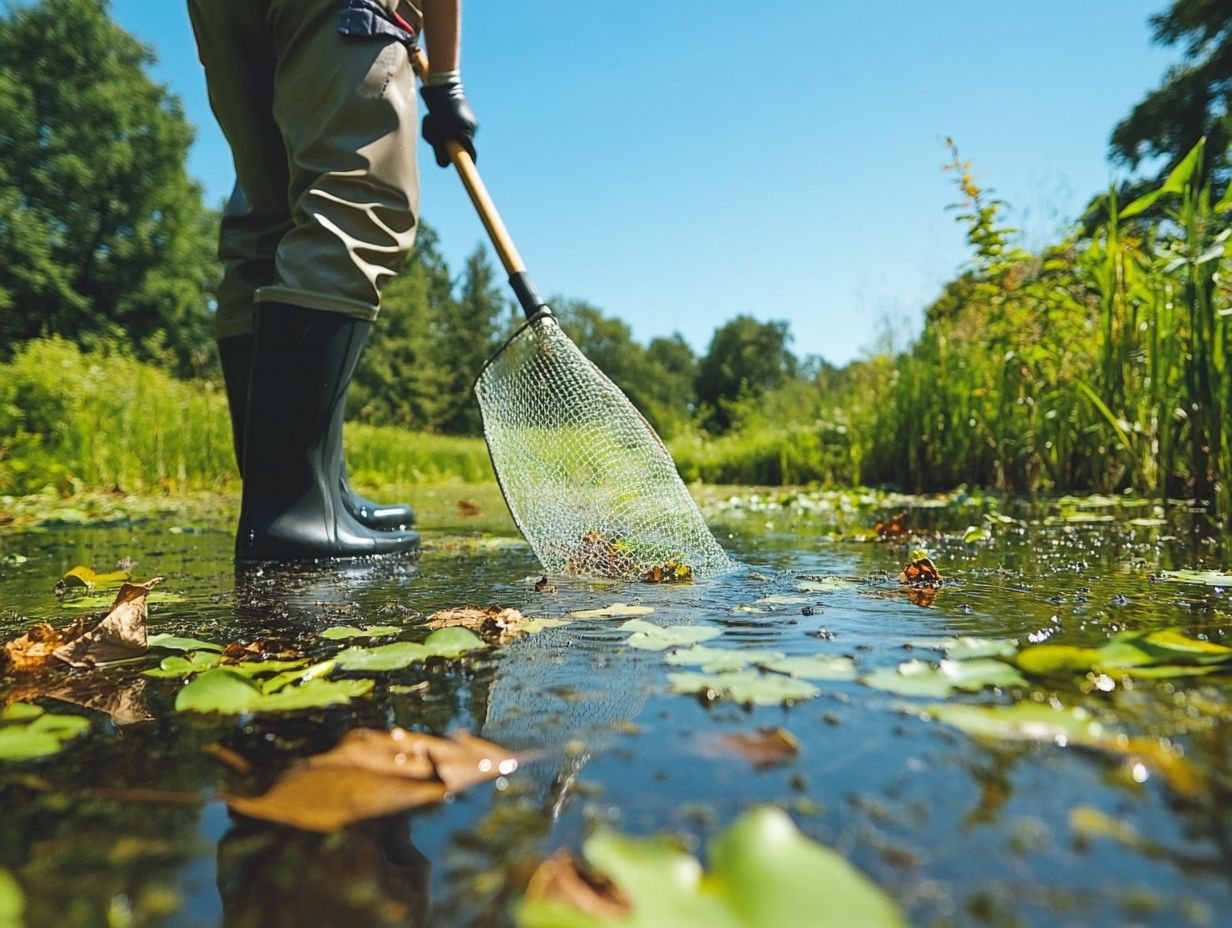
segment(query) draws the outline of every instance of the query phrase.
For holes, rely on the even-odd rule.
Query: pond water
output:
[[[158,659],[91,672],[95,690],[144,704],[154,720],[118,726],[106,714],[48,701],[20,677],[0,682],[4,703],[20,698],[92,719],[90,731],[47,759],[0,763],[0,865],[23,887],[27,926],[504,925],[535,863],[559,847],[577,848],[599,823],[633,836],[673,832],[701,857],[709,840],[756,804],[778,805],[810,837],[836,850],[896,900],[914,926],[1215,926],[1232,912],[1232,674],[1147,679],[1077,672],[939,698],[901,695],[854,680],[813,681],[820,694],[791,704],[755,707],[672,692],[668,674],[699,669],[668,664],[664,653],[630,647],[621,619],[576,619],[466,657],[379,674],[373,695],[348,705],[285,714],[211,715],[174,712],[178,681],[142,678]],[[1116,500],[1015,501],[959,495],[938,501],[832,492],[792,495],[741,492],[710,499],[705,511],[720,540],[747,568],[719,580],[673,585],[617,584],[558,579],[555,594],[536,591],[537,565],[528,547],[510,536],[427,532],[419,561],[317,569],[234,571],[227,521],[167,515],[98,524],[7,527],[0,536],[0,630],[7,641],[38,620],[62,624],[83,611],[51,595],[56,578],[80,563],[102,570],[132,559],[136,578],[167,577],[150,609],[150,629],[224,642],[276,635],[322,657],[338,648],[316,634],[332,625],[398,625],[407,640],[423,640],[425,616],[450,606],[494,604],[554,619],[617,602],[651,606],[650,622],[718,630],[707,646],[853,658],[860,677],[916,658],[936,663],[943,653],[926,645],[951,635],[1098,647],[1119,632],[1178,628],[1193,639],[1232,645],[1232,600],[1218,584],[1168,578],[1163,571],[1226,567],[1224,543],[1196,513]],[[439,735],[460,728],[532,757],[510,776],[433,805],[322,836],[232,816],[218,794],[255,794],[292,761],[330,748],[349,728],[396,726]],[[1043,739],[974,738],[923,711],[934,703],[1009,706],[1017,702],[1086,708],[1124,739],[1104,745]],[[721,736],[766,727],[788,730],[800,747],[797,755],[763,768],[722,745]],[[946,580],[935,595],[900,583],[899,573],[922,545]],[[867,529],[901,509],[910,514],[910,541],[876,541]],[[251,773],[220,762],[215,744],[247,760]]]

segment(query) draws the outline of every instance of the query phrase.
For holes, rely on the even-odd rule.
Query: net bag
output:
[[[562,331],[550,313],[543,312],[526,323],[487,364],[474,385],[483,416],[485,435],[495,472],[515,522],[546,570],[559,574],[667,581],[719,575],[736,566],[712,536],[660,438],[618,387],[588,360]]]

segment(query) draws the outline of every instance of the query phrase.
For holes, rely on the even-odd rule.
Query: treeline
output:
[[[951,162],[973,257],[925,312],[923,332],[906,350],[876,354],[838,369],[817,358],[793,355],[788,324],[741,316],[720,326],[700,355],[678,335],[637,343],[627,325],[583,301],[555,297],[553,306],[578,347],[623,388],[669,442],[684,477],[715,482],[890,484],[912,490],[946,490],[965,483],[1014,491],[1097,489],[1214,500],[1223,514],[1232,514],[1232,245],[1228,147],[1232,129],[1232,10],[1200,0],[1176,0],[1152,21],[1158,40],[1182,46],[1186,58],[1112,131],[1113,156],[1127,166],[1164,165],[1097,196],[1069,234],[1048,248],[1029,253],[1002,219],[1004,209],[953,149]],[[21,383],[38,387],[42,361],[68,358],[63,342],[39,355],[38,338],[57,335],[98,354],[129,353],[178,376],[217,379],[209,331],[217,270],[210,241],[215,218],[183,170],[191,131],[176,100],[147,78],[149,53],[110,22],[102,0],[64,0],[12,7],[0,22],[0,362],[21,365]],[[477,436],[481,426],[470,384],[485,360],[519,322],[501,278],[481,249],[456,272],[446,265],[433,229],[424,224],[404,272],[393,282],[350,396],[350,415],[369,423],[440,435]],[[33,448],[48,420],[29,420],[27,410],[59,408],[43,393],[31,402],[14,386],[0,392],[0,478],[25,446]],[[57,77],[78,74],[70,88]]]

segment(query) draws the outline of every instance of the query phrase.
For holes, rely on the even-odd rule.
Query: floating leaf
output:
[[[1017,655],[1017,665],[1028,673],[1044,676],[1060,674],[1116,671],[1145,678],[1206,673],[1208,666],[1232,661],[1232,648],[1211,642],[1188,637],[1178,629],[1164,629],[1146,633],[1127,632],[1116,635],[1100,647],[1043,644],[1028,647]]]
[[[487,647],[484,641],[477,635],[465,628],[442,628],[429,635],[422,644],[430,656],[434,656],[454,658],[462,656],[466,652]]]
[[[340,669],[351,671],[381,672],[404,669],[413,663],[426,660],[430,656],[423,644],[410,642],[396,642],[390,644],[368,648],[360,646],[353,646],[338,653],[335,658]]]
[[[25,899],[21,887],[17,881],[7,869],[0,868],[0,928],[21,928],[23,915],[25,910]]]
[[[474,606],[465,607],[442,610],[432,614],[424,625],[430,629],[442,629],[452,627],[459,627],[489,634],[502,634],[523,621],[522,613],[515,609],[490,606],[482,609]]]
[[[124,583],[117,594],[108,614],[95,628],[55,650],[54,657],[76,668],[87,668],[143,654],[148,650],[147,635],[147,598],[153,587],[162,581],[163,577],[156,577],[142,584]]]
[[[549,628],[566,626],[572,624],[570,620],[566,619],[540,618],[534,618],[528,620],[518,627],[517,632],[525,634],[533,634]]]
[[[680,666],[700,666],[704,673],[715,673],[746,668],[755,663],[772,662],[786,657],[782,652],[754,650],[744,650],[715,648],[696,644],[694,647],[678,650],[666,656],[665,661],[670,664]]]
[[[62,605],[67,608],[82,610],[96,610],[107,608],[112,602],[112,598],[104,595],[90,595],[63,601]],[[163,591],[152,591],[146,598],[148,604],[170,604],[181,603],[185,601],[185,595]]]
[[[777,674],[763,674],[754,679],[732,681],[726,688],[726,694],[735,702],[760,706],[774,706],[809,699],[819,695],[820,691],[815,687],[801,680]]]
[[[823,593],[857,589],[861,586],[861,582],[853,578],[837,577],[826,577],[819,579],[803,579],[797,583],[797,588],[803,592],[818,593]]]
[[[793,594],[774,594],[756,600],[756,604],[767,605],[791,605],[806,604],[812,601],[811,598],[805,595]]]
[[[24,708],[13,710],[12,706],[6,708],[0,720],[0,760],[18,761],[52,755],[60,752],[67,741],[81,734],[91,726],[89,720],[78,716],[49,714],[41,710],[32,715],[30,710],[39,708],[22,704]]]
[[[176,655],[165,657],[157,668],[144,671],[144,676],[161,679],[185,679],[190,676],[210,669],[217,665],[220,659],[219,654],[207,652],[193,652],[188,658]]]
[[[909,517],[907,511],[902,511],[889,519],[876,522],[873,529],[879,540],[885,540],[901,538],[909,534]]]
[[[725,695],[730,685],[755,681],[761,678],[762,674],[755,670],[743,669],[711,673],[683,672],[671,673],[667,675],[672,692],[688,694],[705,694],[714,698]]]
[[[833,681],[852,680],[856,679],[856,664],[851,658],[838,656],[812,655],[808,656],[780,658],[768,661],[758,660],[758,664],[767,670],[804,679]]]
[[[83,623],[79,619],[67,627],[57,629],[46,623],[41,623],[30,628],[22,635],[4,645],[3,659],[0,663],[5,670],[16,673],[42,673],[58,663],[53,654],[57,649],[83,635]]]
[[[912,559],[903,570],[901,578],[904,582],[916,586],[927,586],[932,587],[939,586],[943,581],[936,567],[931,558],[921,552],[917,551],[912,553],[919,556]]]
[[[1018,651],[1016,641],[1008,639],[994,639],[962,636],[934,639],[921,639],[908,642],[912,647],[943,651],[952,660],[966,660],[976,658],[1014,658]]]
[[[881,668],[859,679],[867,686],[905,696],[945,696],[957,691],[977,691],[986,687],[1026,686],[1027,682],[1013,666],[998,660],[986,659],[975,659],[967,661],[942,660],[937,667],[925,661],[914,660],[900,664],[897,668]]]
[[[345,626],[334,626],[326,629],[320,633],[320,637],[329,640],[344,640],[354,638],[368,638],[394,636],[402,632],[402,628],[395,626],[379,625],[361,627]]]
[[[644,650],[659,651],[709,640],[720,635],[722,630],[698,626],[676,626],[664,627],[638,619],[632,619],[619,626],[624,630],[633,632],[626,641],[629,646]]]
[[[966,528],[962,536],[963,542],[967,544],[974,544],[991,540],[991,534],[985,526],[973,525]]]
[[[568,614],[574,619],[599,619],[627,617],[640,617],[654,613],[653,607],[615,603],[609,606],[598,609],[575,611]]]
[[[785,928],[801,924],[887,928],[904,928],[906,921],[894,901],[837,853],[804,837],[781,810],[763,806],[745,815],[711,843],[709,872],[674,842],[661,839],[629,839],[603,829],[588,839],[582,847],[587,863],[612,883],[628,907],[579,908],[576,898],[542,891],[543,886],[559,886],[562,881],[531,881],[532,888],[514,913],[518,928],[663,928],[667,926],[707,926],[711,928]]]
[[[734,755],[744,758],[760,769],[784,763],[795,759],[799,754],[799,743],[797,738],[788,731],[779,727],[765,727],[749,732],[709,733],[699,736],[698,743],[704,756],[719,757]]]
[[[75,589],[89,590],[99,587],[118,585],[131,580],[131,573],[125,569],[101,574],[86,566],[78,566],[67,571],[55,585],[54,592],[57,596],[62,596]]]
[[[176,695],[176,711],[230,714],[267,711],[291,711],[346,703],[371,691],[375,682],[365,679],[331,680],[316,678],[297,686],[285,685],[276,692],[265,692],[251,678],[232,669],[219,667],[199,674]]]
[[[148,635],[147,642],[148,648],[159,648],[168,650],[189,651],[222,651],[222,645],[202,640],[163,633]]]
[[[495,744],[458,732],[449,740],[399,729],[387,732],[361,729],[347,733],[333,750],[297,763],[264,795],[257,797],[224,796],[233,812],[316,832],[329,832],[360,820],[387,815],[443,800],[447,795],[484,781],[511,774],[517,767],[517,758]]]

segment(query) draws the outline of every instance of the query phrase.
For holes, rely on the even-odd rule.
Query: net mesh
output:
[[[516,523],[547,571],[564,574],[667,581],[722,574],[735,565],[712,536],[661,440],[622,392],[577,349],[550,315],[529,322],[488,364],[475,386],[483,417],[485,434],[498,480]]]

